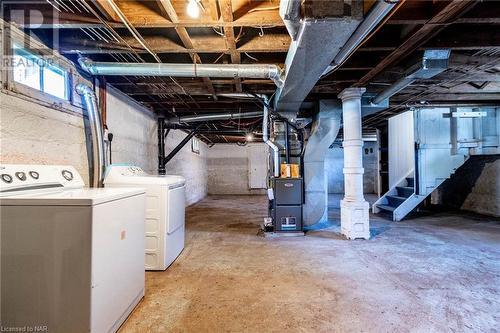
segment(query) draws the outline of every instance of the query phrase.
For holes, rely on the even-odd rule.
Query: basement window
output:
[[[13,75],[14,81],[63,100],[69,100],[68,81],[68,72],[56,65],[50,63],[46,60],[32,54],[27,51],[16,46],[14,46],[14,52]]]

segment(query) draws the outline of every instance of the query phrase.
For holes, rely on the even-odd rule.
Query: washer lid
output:
[[[140,195],[145,193],[145,190],[140,188],[84,188],[86,189],[63,190],[55,192],[34,194],[18,195],[0,198],[0,204],[3,206],[91,206],[134,196]]]

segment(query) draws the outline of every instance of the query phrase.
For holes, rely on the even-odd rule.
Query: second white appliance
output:
[[[167,175],[161,176],[148,174],[139,167],[127,165],[111,165],[107,168],[104,183],[106,187],[138,187],[146,189],[145,238],[145,270],[164,270],[169,267],[182,251],[184,247],[185,231],[185,180],[182,176]]]

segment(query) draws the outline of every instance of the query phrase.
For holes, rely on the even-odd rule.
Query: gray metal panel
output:
[[[275,231],[279,232],[294,231],[302,231],[302,207],[299,205],[295,206],[277,206],[275,209],[276,214],[275,217]]]
[[[274,108],[280,112],[297,112],[304,100],[343,46],[360,23],[360,20],[349,17],[347,18],[340,18],[316,19],[308,18],[303,20],[297,39],[291,43],[285,64],[287,71],[283,87],[277,90],[276,96],[274,102]]]
[[[294,179],[280,178],[278,179],[274,179],[274,187],[275,205],[302,205],[302,179]]]

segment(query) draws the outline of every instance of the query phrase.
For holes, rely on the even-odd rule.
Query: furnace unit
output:
[[[274,232],[302,232],[302,214],[303,192],[303,182],[302,178],[272,178],[272,193],[270,196],[270,216],[273,218]]]

